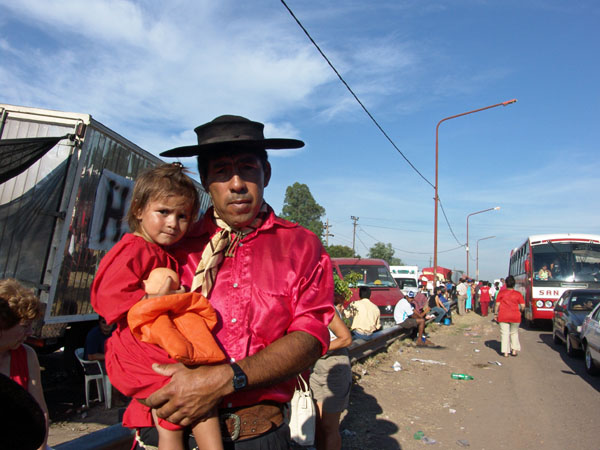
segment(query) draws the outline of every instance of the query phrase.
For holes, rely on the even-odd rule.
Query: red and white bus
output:
[[[547,234],[531,236],[520,246],[511,251],[509,270],[509,275],[513,275],[516,282],[515,289],[521,292],[525,299],[526,305],[524,313],[525,318],[530,324],[539,319],[552,319],[554,304],[566,289],[573,289],[600,288],[600,235],[578,234]]]

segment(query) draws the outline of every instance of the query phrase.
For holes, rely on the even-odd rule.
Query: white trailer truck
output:
[[[135,178],[143,170],[164,162],[96,121],[90,115],[0,104],[0,278],[15,278],[25,285],[35,289],[45,306],[44,318],[34,325],[34,335],[28,342],[41,350],[65,345],[66,350],[83,344],[82,337],[97,316],[90,304],[89,289],[101,258],[128,229],[124,218]],[[209,198],[198,183],[202,213],[209,207]]]
[[[394,279],[405,296],[412,292],[417,293],[419,284],[419,270],[418,266],[390,266],[390,271]]]

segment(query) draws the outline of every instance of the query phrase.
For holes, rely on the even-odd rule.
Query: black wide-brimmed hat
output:
[[[179,147],[162,152],[160,156],[173,157],[185,157],[196,156],[207,152],[229,148],[234,149],[292,149],[304,147],[304,141],[293,139],[274,138],[266,139],[263,132],[264,124],[252,121],[241,116],[225,115],[216,118],[210,122],[199,126],[195,129],[198,139],[197,145]]]

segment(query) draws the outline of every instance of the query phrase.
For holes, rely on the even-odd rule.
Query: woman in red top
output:
[[[518,331],[521,320],[521,312],[523,311],[525,302],[522,294],[514,290],[515,281],[513,276],[508,276],[505,281],[506,289],[500,291],[496,299],[495,306],[495,313],[496,319],[500,326],[501,334],[501,351],[504,357],[508,357],[509,351],[512,356],[516,356],[521,349],[518,335]]]
[[[488,314],[488,310],[491,298],[489,293],[491,285],[488,281],[481,286],[480,291],[480,298],[479,298],[481,310],[481,315],[487,318]]]
[[[22,386],[38,403],[43,413],[45,420],[45,438],[39,449],[45,449],[48,431],[48,413],[43,392],[39,362],[35,351],[23,343],[31,333],[33,321],[40,317],[42,311],[40,301],[31,290],[24,287],[16,279],[2,279],[0,283],[0,374],[8,376],[12,380]],[[3,410],[4,414],[9,415],[10,411]]]

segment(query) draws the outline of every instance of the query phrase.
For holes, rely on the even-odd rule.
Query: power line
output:
[[[288,11],[292,17],[327,63],[347,89],[361,107],[384,136],[415,172],[430,186],[435,189],[435,187],[413,164],[404,154],[386,132],[354,92],[335,67],[321,49],[309,33],[286,3],[285,0],[281,0],[281,2]],[[451,233],[457,242],[464,247],[464,245],[459,242],[454,233],[442,206],[441,208],[444,216]],[[441,207],[441,201],[438,196],[439,203]]]
[[[380,131],[417,174],[434,189],[435,187],[412,163],[404,154],[384,130],[373,116],[350,87],[341,75],[333,65],[314,40],[299,20],[290,9],[284,0],[281,0],[282,3],[318,51],[348,90],[365,112]]]
[[[393,249],[404,253],[420,255],[429,255],[433,253],[431,252],[419,252],[406,250],[395,247],[392,247]],[[359,230],[375,241],[380,242],[381,242],[381,240],[373,236],[365,231],[362,227],[363,226],[359,226]],[[461,244],[460,246],[446,250],[442,251],[438,251],[438,255],[440,253],[445,253],[453,251],[464,247],[465,246]]]
[[[463,244],[458,240],[451,227],[447,217],[440,198],[438,195],[438,199],[442,212],[447,224],[450,231],[452,235],[458,244],[463,247],[466,245],[464,244]]]

